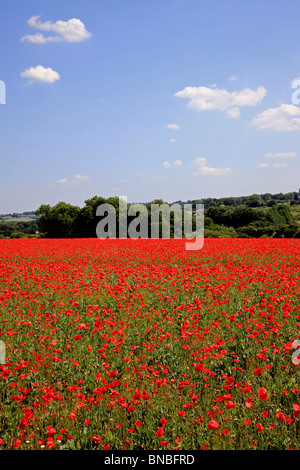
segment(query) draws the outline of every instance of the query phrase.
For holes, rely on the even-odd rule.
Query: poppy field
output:
[[[300,368],[293,344],[300,338],[299,271],[299,239],[206,239],[202,250],[186,252],[184,240],[38,239],[0,240],[0,339],[6,346],[5,364],[0,365],[0,449],[57,450],[243,450],[300,449]]]

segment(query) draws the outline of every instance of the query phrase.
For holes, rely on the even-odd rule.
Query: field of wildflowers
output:
[[[29,240],[0,240],[0,338],[6,345],[6,361],[0,367],[0,449],[167,450],[233,449],[237,450],[300,449],[300,376],[297,356],[292,362],[293,343],[300,338],[299,278],[299,239],[206,239],[202,251],[185,251],[185,240],[111,240],[85,239]]]

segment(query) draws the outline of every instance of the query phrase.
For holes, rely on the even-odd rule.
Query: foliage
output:
[[[23,233],[27,238],[27,236],[36,234],[39,230],[40,229],[40,225],[38,220],[33,220],[35,221],[18,221],[0,222],[0,237],[7,238],[14,238],[13,234],[18,233]]]
[[[156,199],[146,204],[148,219],[148,237],[155,226],[151,216],[151,204],[166,204],[170,207],[177,203],[183,212],[184,204],[190,204],[194,212],[192,230],[196,229],[196,214],[197,204],[203,204],[205,211],[204,225],[205,229],[205,237],[219,238],[228,237],[234,238],[239,237],[278,237],[295,238],[299,237],[300,205],[300,201],[298,192],[273,194],[268,193],[260,195],[256,194],[248,196],[222,198],[218,199],[210,198],[185,202],[179,201],[169,204],[161,199]],[[98,207],[103,204],[110,204],[115,208],[116,216],[116,237],[119,238],[119,223],[121,219],[119,213],[119,202],[127,215],[132,204],[128,204],[117,196],[107,198],[95,196],[86,200],[83,208],[60,202],[52,207],[46,204],[41,205],[36,212],[28,212],[21,214],[5,214],[0,217],[0,238],[20,237],[21,231],[27,239],[32,237],[61,238],[96,238],[96,228],[99,221],[105,217],[97,216],[96,212]],[[170,212],[170,237],[184,236],[183,229],[179,232],[175,225],[175,211]],[[163,228],[166,215],[160,213],[157,228],[159,237],[163,238]],[[127,216],[128,227],[133,220],[135,216]],[[21,216],[29,216],[33,219],[28,221],[21,220]],[[127,228],[123,227],[122,237],[127,232]]]

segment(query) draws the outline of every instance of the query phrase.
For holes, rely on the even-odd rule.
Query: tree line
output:
[[[204,204],[204,236],[208,238],[213,237],[253,238],[262,237],[271,237],[300,238],[300,226],[291,209],[297,205],[300,209],[300,202],[298,192],[284,194],[272,195],[267,194],[263,195],[254,195],[237,198],[206,199],[183,202],[177,201],[169,206],[175,204],[184,210],[184,204],[190,204],[194,211],[192,218],[192,229],[196,229],[196,217],[195,210],[197,204]],[[55,205],[43,204],[35,211],[36,220],[25,222],[18,221],[0,222],[0,238],[44,237],[49,238],[96,238],[96,227],[100,219],[96,214],[97,208],[103,204],[109,204],[115,207],[117,227],[116,237],[120,236],[118,230],[120,199],[116,196],[107,198],[96,196],[86,200],[84,208],[64,202],[60,202]],[[151,204],[166,204],[161,198],[145,204],[148,214],[148,233],[151,234]],[[170,211],[170,236],[174,237],[174,213]],[[162,216],[159,218],[159,237],[162,233]],[[122,204],[126,206],[127,215],[131,205],[122,200]],[[128,225],[132,222],[133,217],[127,216]]]
[[[230,206],[238,206],[242,205],[248,207],[271,207],[274,205],[281,203],[288,203],[291,205],[296,205],[300,204],[300,188],[299,191],[295,191],[287,193],[281,193],[273,194],[269,193],[259,194],[254,194],[247,196],[232,197],[214,198],[208,198],[186,201],[189,203],[195,204],[199,203],[204,204],[205,208],[208,209],[211,207],[217,207],[221,205]],[[184,204],[182,201],[178,201],[180,204]]]
[[[227,206],[222,204],[216,207],[205,208],[204,219],[204,236],[209,237],[285,237],[291,238],[300,237],[300,227],[292,213],[289,204],[278,204],[267,207],[250,207],[245,205]],[[95,196],[86,200],[84,208],[61,202],[52,207],[48,205],[43,205],[35,212],[39,217],[41,231],[47,238],[90,238],[96,236],[96,226],[99,219],[96,215],[97,208],[102,204],[111,204],[116,210],[117,229],[118,228],[120,199],[116,197],[106,198]],[[151,230],[151,204],[163,204],[164,200],[158,199],[147,203],[149,234]],[[170,212],[170,219],[171,237],[174,236],[174,213]],[[192,217],[194,231],[196,227],[196,213]],[[159,220],[160,226],[160,237],[162,228],[162,215]],[[128,217],[128,226],[132,220],[132,217]],[[131,205],[127,204],[127,213]],[[118,229],[115,236],[119,236]]]
[[[216,207],[210,207],[205,213],[205,218],[206,236],[220,236],[221,232],[225,236],[249,238],[267,237],[284,238],[300,238],[300,225],[292,213],[289,205],[283,204],[279,204],[266,208],[255,208],[242,205],[235,207],[222,206]]]

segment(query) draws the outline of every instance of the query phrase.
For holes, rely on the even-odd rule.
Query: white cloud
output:
[[[77,174],[78,175],[74,175],[73,179],[63,178],[57,180],[55,184],[63,185],[76,184],[89,181],[89,177],[85,175],[81,175]]]
[[[268,153],[264,154],[264,157],[270,158],[281,159],[289,159],[296,158],[297,156],[296,152],[287,152],[283,153]],[[283,168],[287,167],[287,164],[285,163],[277,163],[272,165],[274,169],[275,168]],[[264,162],[266,163],[261,163],[256,166],[259,168],[265,168],[269,166],[269,162]]]
[[[232,169],[230,168],[215,168],[207,166],[207,160],[204,158],[196,158],[192,163],[197,166],[197,171],[193,174],[198,175],[203,175],[222,176],[226,176],[232,173]]]
[[[89,181],[89,177],[85,175],[78,175],[78,174],[74,176],[75,181]]]
[[[238,91],[230,92],[225,89],[210,88],[203,86],[198,87],[187,87],[182,90],[175,93],[175,97],[190,99],[188,107],[197,111],[216,110],[221,110],[226,111],[230,117],[238,117],[239,108],[243,106],[254,106],[260,103],[266,94],[266,91],[264,87],[259,87],[255,90],[248,88]]]
[[[193,162],[192,161],[193,165],[200,166],[200,167],[205,165],[207,161],[205,158],[201,157],[198,157],[200,158],[196,158]]]
[[[176,139],[172,138],[171,140],[170,138],[170,143],[176,143]]]
[[[177,124],[168,124],[167,123],[166,128],[174,130],[177,130],[181,127]]]
[[[290,104],[281,104],[281,106],[274,108],[270,108],[261,113],[252,120],[252,124],[259,128],[264,130],[269,129],[280,132],[284,132],[295,131],[300,130],[300,116],[300,108],[294,105]]]
[[[64,184],[68,183],[68,179],[67,178],[63,178],[58,180],[57,179],[56,184]]]
[[[233,107],[235,108],[231,108],[227,111],[227,115],[231,118],[238,118],[240,115],[240,109],[237,107]]]
[[[181,160],[176,160],[173,162],[173,166],[178,167],[182,166],[182,164],[183,164]],[[172,166],[172,164],[170,162],[166,161],[164,162],[163,163],[163,167],[166,168],[171,168]]]
[[[28,20],[28,24],[33,28],[43,31],[57,34],[54,36],[45,36],[39,32],[35,34],[31,35],[26,35],[21,38],[21,42],[28,41],[33,43],[42,44],[49,42],[59,42],[63,41],[71,43],[74,42],[80,42],[90,38],[92,34],[86,30],[84,23],[78,18],[72,18],[66,21],[59,20],[54,23],[50,21],[43,22],[39,20],[40,16],[33,16]]]
[[[283,168],[287,167],[287,164],[281,163],[277,163],[272,166],[275,168]]]
[[[233,75],[228,78],[228,79],[230,82],[238,80],[238,76],[237,75]]]
[[[256,166],[259,168],[265,168],[269,166],[269,163],[261,163]]]
[[[46,68],[40,65],[39,65],[35,67],[31,67],[20,73],[20,76],[24,78],[28,78],[29,79],[29,83],[37,82],[46,83],[53,83],[58,80],[60,80],[60,75],[50,67]]]
[[[259,168],[264,168],[269,166],[269,163],[261,163],[256,166]]]
[[[44,44],[48,42],[59,42],[62,40],[60,36],[50,36],[46,37],[41,33],[39,32],[32,35],[27,35],[22,37],[21,40],[22,42],[26,41],[37,44]]]
[[[271,153],[267,153],[264,155],[265,157],[276,158],[287,159],[296,158],[297,156],[296,152],[289,152],[285,153],[274,153],[276,154]]]

